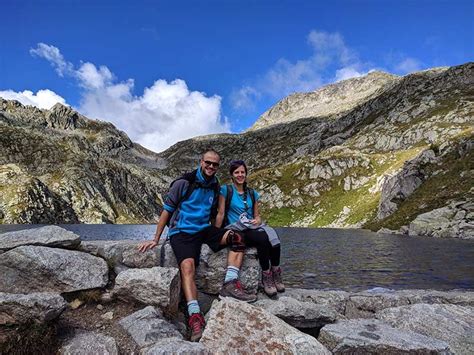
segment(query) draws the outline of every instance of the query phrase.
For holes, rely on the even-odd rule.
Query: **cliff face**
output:
[[[167,184],[159,172],[164,162],[157,155],[131,142],[127,136],[108,123],[90,120],[67,107],[57,104],[50,110],[43,110],[0,99],[0,186],[0,222],[5,223],[117,223],[146,222],[151,221],[159,214],[161,203],[158,198],[159,194]]]
[[[24,106],[12,101],[0,101],[1,163],[0,177],[2,192],[0,199],[0,222],[33,222],[33,216],[44,215],[42,221],[123,222],[151,222],[160,209],[159,195],[178,174],[196,167],[200,152],[210,146],[222,154],[224,167],[231,159],[242,158],[249,162],[251,184],[262,192],[263,213],[271,224],[298,226],[366,226],[376,229],[385,226],[396,229],[413,221],[419,214],[449,205],[455,200],[471,200],[473,191],[472,145],[474,113],[474,63],[454,67],[428,70],[401,77],[375,72],[361,78],[347,80],[307,94],[295,94],[283,100],[263,115],[252,129],[242,134],[225,134],[200,137],[178,143],[160,154],[155,154],[135,144],[110,124],[90,120],[62,105],[57,105],[49,111]],[[467,212],[464,221],[469,225],[471,216]],[[47,210],[56,212],[52,215],[37,213]],[[227,168],[223,168],[221,174],[225,181]],[[36,207],[32,207],[32,200],[40,201]]]

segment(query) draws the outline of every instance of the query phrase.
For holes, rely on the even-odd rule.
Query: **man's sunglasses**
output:
[[[212,166],[218,168],[220,164],[218,162],[214,162],[206,160],[203,162],[208,166]]]

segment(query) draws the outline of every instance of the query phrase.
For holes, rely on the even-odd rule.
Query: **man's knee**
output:
[[[181,262],[180,267],[181,275],[184,277],[193,277],[195,273],[195,263],[194,259],[190,258],[186,259],[185,259]]]
[[[237,252],[243,252],[245,249],[245,244],[243,236],[239,233],[232,230],[231,230],[227,233],[226,240],[226,245],[229,246],[232,251]]]

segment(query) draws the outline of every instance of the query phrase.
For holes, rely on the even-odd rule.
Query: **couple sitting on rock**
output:
[[[170,244],[177,259],[181,275],[182,287],[187,304],[189,317],[188,324],[191,331],[191,341],[198,341],[202,334],[205,324],[197,299],[197,289],[195,279],[196,270],[199,263],[201,247],[204,242],[215,252],[229,246],[228,264],[224,282],[220,292],[220,297],[231,297],[248,302],[255,302],[258,296],[245,292],[238,278],[245,247],[256,247],[262,271],[262,283],[265,291],[270,297],[284,291],[279,264],[280,260],[280,242],[274,230],[261,223],[258,205],[259,193],[246,187],[247,167],[243,161],[232,161],[229,169],[233,184],[220,187],[215,175],[219,166],[220,156],[215,150],[208,150],[201,156],[200,167],[195,171],[184,175],[172,183],[164,204],[164,209],[159,219],[154,239],[140,244],[139,249],[144,252],[157,246],[164,228],[168,223]],[[214,225],[209,224],[215,216]]]

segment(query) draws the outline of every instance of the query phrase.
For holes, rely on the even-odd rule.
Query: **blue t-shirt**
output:
[[[233,184],[232,187],[233,191],[232,198],[230,202],[229,210],[227,214],[229,224],[237,222],[239,218],[242,213],[247,213],[247,217],[250,219],[254,219],[254,212],[253,205],[250,193],[247,194],[247,211],[245,208],[244,199],[244,193],[239,193]],[[220,190],[220,194],[226,199],[227,195],[227,185],[223,185]],[[254,190],[253,190],[255,194],[255,201],[259,201],[260,195]]]

